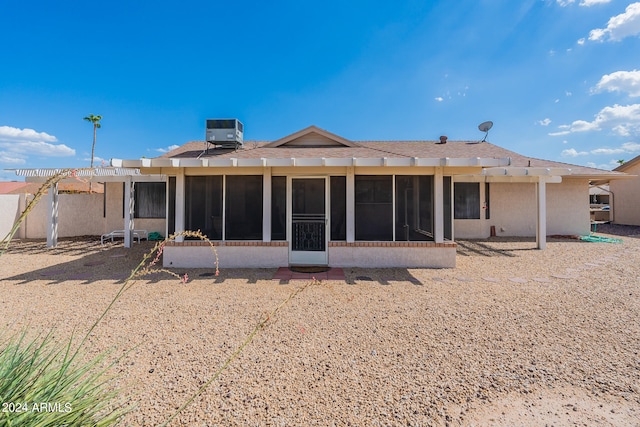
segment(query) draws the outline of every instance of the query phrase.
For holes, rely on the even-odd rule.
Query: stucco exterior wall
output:
[[[259,268],[280,267],[288,265],[288,246],[216,246],[220,268]],[[163,253],[163,266],[167,268],[215,268],[215,257],[209,245],[203,246],[165,246]]]
[[[338,246],[329,248],[329,267],[359,267],[382,268],[388,267],[441,268],[455,268],[456,256],[456,246],[442,247],[396,247]],[[220,268],[275,268],[289,265],[288,246],[250,246],[216,246]],[[199,244],[195,246],[166,246],[163,252],[163,266],[169,268],[215,268],[215,258],[209,246]]]
[[[123,229],[124,227],[123,192],[123,183],[115,182],[106,183],[105,187],[106,209],[105,215],[103,223],[104,223],[101,234],[107,233],[114,230]]]
[[[58,194],[58,237],[70,237],[88,235],[99,236],[114,230],[120,230],[124,228],[122,183],[108,183],[107,187],[106,206],[106,217],[103,194]],[[49,196],[45,194],[27,217],[16,237],[21,238],[46,238],[49,218]],[[33,199],[33,195],[0,195],[0,240],[7,234],[29,201]],[[134,220],[134,229],[143,229],[149,232],[155,231],[165,235],[166,229],[166,220],[162,218],[157,219],[138,218]]]
[[[574,179],[565,177],[562,183],[558,184],[547,184],[547,235],[588,235],[591,229],[590,218],[589,189],[589,184],[587,179]]]
[[[612,180],[610,183],[610,189],[613,194],[613,222],[617,224],[632,225],[640,225],[640,176],[637,176],[632,178],[619,180]],[[640,169],[640,164],[636,164],[623,171],[632,175],[640,175]]]
[[[68,237],[88,235],[100,235],[103,223],[103,194],[59,194],[58,205],[58,237]],[[49,211],[48,195],[45,195],[27,216],[25,230],[25,238],[47,238]],[[29,201],[34,196],[29,195]]]
[[[484,219],[484,211],[481,212],[481,220],[454,220],[454,235],[456,239],[473,238],[486,238],[490,236],[491,225],[496,227],[496,236],[533,237],[536,233],[536,214],[537,210],[536,193],[536,185],[532,183],[490,183],[490,219]],[[556,184],[546,184],[547,228],[547,235],[588,235],[590,230],[588,187],[588,179],[570,179],[565,177],[562,183]]]
[[[375,268],[402,267],[411,268],[455,268],[456,260],[456,247],[350,247],[331,247],[329,251],[329,267],[352,267]]]
[[[6,194],[0,195],[0,240],[4,238],[11,230],[24,209],[25,205],[24,200],[26,195],[16,194]],[[22,237],[19,230],[15,237],[19,238]]]

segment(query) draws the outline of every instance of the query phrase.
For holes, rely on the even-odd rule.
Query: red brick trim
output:
[[[458,243],[452,242],[439,243],[419,241],[403,242],[360,241],[356,242],[331,241],[328,247],[377,247],[400,248],[410,247],[421,248],[456,248]],[[211,243],[215,246],[254,247],[288,247],[288,241],[274,241],[270,242],[256,241],[212,241]],[[173,241],[167,243],[167,246],[176,247],[209,246],[209,242],[198,240],[187,240],[189,241],[177,242]]]
[[[419,241],[401,242],[389,242],[367,241],[352,242],[332,241],[328,243],[330,247],[381,247],[398,248],[409,247],[432,248],[457,248],[457,243],[451,242],[440,243]]]
[[[215,246],[231,246],[262,247],[288,247],[288,241],[274,241],[270,242],[256,241],[210,241]],[[198,240],[191,240],[187,241],[179,242],[172,241],[167,243],[167,246],[177,247],[194,246],[209,246],[209,242]]]

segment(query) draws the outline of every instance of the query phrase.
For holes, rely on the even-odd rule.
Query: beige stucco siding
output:
[[[613,222],[617,224],[634,225],[640,225],[640,176],[627,179],[615,180],[610,181],[610,189],[613,194]],[[640,175],[640,164],[637,164],[624,170],[624,172],[633,175]]]
[[[220,268],[260,268],[279,267],[288,265],[288,248],[284,246],[275,246],[271,247],[259,246],[216,246],[217,255]],[[169,268],[215,268],[215,255],[207,244],[206,246],[166,246],[163,252],[163,266]]]
[[[88,235],[99,235],[103,225],[103,194],[59,194],[58,203],[58,237],[70,237]],[[26,217],[26,238],[46,238],[49,219],[49,198],[46,194]],[[29,200],[34,197],[30,195]]]
[[[354,266],[366,268],[385,268],[389,267],[426,268],[455,268],[456,254],[456,247],[333,247],[329,249],[329,265],[333,267],[350,267]]]
[[[564,235],[587,235],[590,233],[589,192],[589,184],[587,179],[577,179],[565,177],[562,183],[558,184],[547,184],[547,235],[559,234]]]
[[[355,266],[365,268],[398,267],[455,268],[456,247],[356,247],[338,246],[329,248],[329,267],[351,267]],[[275,268],[289,265],[288,246],[253,246],[249,244],[240,246],[216,246],[217,255],[221,268]],[[163,266],[169,268],[215,268],[215,257],[209,245],[199,245],[195,246],[166,246],[163,253]]]
[[[2,194],[0,197],[0,239],[4,238],[11,230],[21,214],[25,207],[25,194]],[[24,237],[19,231],[15,237]]]
[[[106,217],[105,212],[104,195],[100,193],[88,194],[58,194],[58,237],[69,237],[89,235],[97,236],[115,230],[120,230],[124,228],[123,208],[123,183],[107,183],[106,188]],[[50,212],[48,195],[45,194],[39,202],[31,211],[22,227],[18,237],[33,238],[46,238]],[[133,228],[146,230],[149,232],[156,231],[164,235],[166,231],[166,222],[165,218],[157,219],[135,218]],[[12,208],[12,212],[5,215],[18,217],[22,209]],[[26,195],[26,203],[33,199],[33,195]],[[3,225],[8,221],[2,220]]]
[[[536,183],[490,183],[490,219],[484,219],[484,210],[481,214],[483,219],[475,220],[454,220],[454,234],[456,239],[465,238],[487,238],[490,234],[491,226],[495,226],[497,236],[507,236],[532,237],[536,235]],[[560,184],[546,184],[547,226],[547,235],[587,235],[590,230],[588,188],[588,181],[584,179],[570,179],[565,177]]]

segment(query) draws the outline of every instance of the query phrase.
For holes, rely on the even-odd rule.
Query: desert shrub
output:
[[[28,339],[26,330],[0,343],[0,426],[56,427],[61,426],[113,426],[132,408],[116,401],[117,391],[110,387],[109,378],[106,374],[107,369],[102,366],[108,353],[103,353],[87,361],[82,361],[82,354],[72,350],[73,338],[68,341],[60,342],[53,339],[52,333]]]

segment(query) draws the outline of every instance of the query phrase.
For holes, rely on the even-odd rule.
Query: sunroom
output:
[[[167,157],[134,161],[112,161],[115,166],[140,167],[143,173],[165,175],[167,184],[167,234],[198,229],[215,243],[221,262],[228,267],[276,267],[290,265],[312,265],[376,267],[455,267],[454,216],[465,210],[481,210],[479,184],[471,184],[469,201],[459,202],[454,209],[454,182],[460,174],[481,175],[483,169],[509,166],[509,158],[473,158],[421,157],[394,151],[386,152],[363,143],[354,143],[313,126],[274,142],[257,144],[237,150],[208,149],[200,143],[189,143]],[[179,238],[164,249],[164,265],[170,267],[203,267],[211,265],[212,257],[208,243]],[[423,142],[420,147],[435,144]]]

